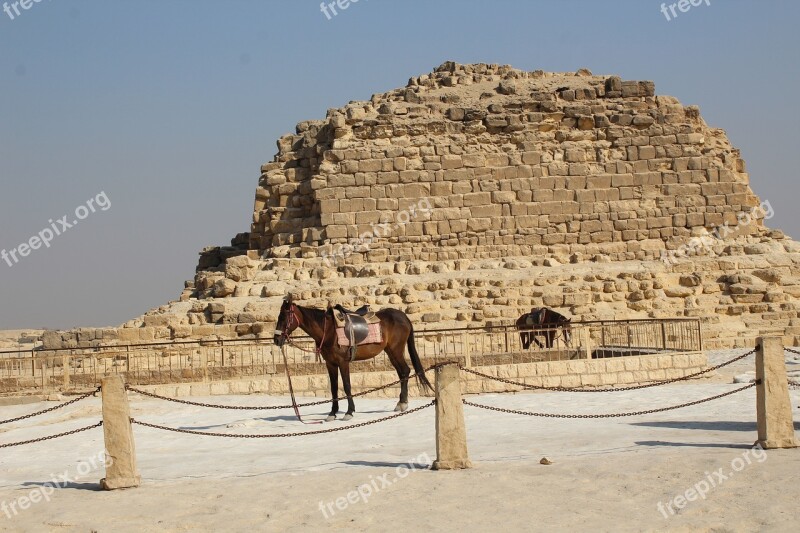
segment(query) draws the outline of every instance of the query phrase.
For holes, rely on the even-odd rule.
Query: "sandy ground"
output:
[[[0,450],[0,507],[0,531],[298,531],[321,530],[378,531],[484,531],[502,528],[508,531],[796,531],[800,520],[797,495],[800,490],[800,450],[751,451],[750,447],[756,438],[754,389],[678,411],[627,418],[578,420],[537,418],[497,413],[468,407],[465,411],[470,451],[476,469],[434,473],[423,466],[435,457],[433,408],[395,420],[339,433],[283,439],[230,439],[193,436],[135,427],[142,486],[133,490],[101,492],[96,482],[104,473],[96,458],[102,451],[102,431],[98,429],[66,438]],[[672,405],[735,389],[730,378],[752,369],[752,358],[712,380],[620,393],[529,393],[469,397],[473,401],[510,408],[562,413],[622,412]],[[134,418],[175,427],[240,434],[314,430],[321,426],[301,426],[287,411],[227,411],[196,408],[136,397],[131,400]],[[100,419],[99,399],[92,398],[68,408],[30,420],[0,426],[0,444],[82,427]],[[356,422],[379,418],[394,406],[394,400],[358,400]],[[236,405],[273,405],[286,399],[257,396],[212,398],[214,402]],[[0,407],[0,419],[25,414],[51,403]],[[50,493],[43,485],[60,474],[70,482]],[[20,510],[21,500],[43,492],[47,499]],[[800,391],[791,391],[796,421],[800,419]],[[325,408],[307,408],[308,418],[320,418]],[[715,362],[737,352],[711,354]],[[789,368],[795,375],[800,364],[791,358]],[[553,460],[553,465],[538,464],[543,455]],[[411,407],[427,402],[416,398]],[[339,421],[322,427],[347,424]]]

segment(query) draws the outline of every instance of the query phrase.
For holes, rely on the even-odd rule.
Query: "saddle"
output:
[[[355,360],[357,345],[377,342],[381,342],[380,333],[380,318],[376,316],[375,312],[371,311],[367,304],[354,311],[351,311],[338,304],[333,308],[333,314],[341,346],[349,346],[350,356],[351,361]]]
[[[535,325],[542,325],[544,322],[546,313],[544,308],[532,308],[525,321],[526,325],[532,326]]]

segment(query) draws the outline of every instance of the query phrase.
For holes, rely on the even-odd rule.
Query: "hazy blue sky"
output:
[[[328,21],[316,0],[149,0],[123,1],[42,0],[13,18],[0,11],[0,248],[12,249],[66,214],[103,191],[112,204],[108,211],[97,210],[76,226],[11,267],[0,260],[0,328],[115,325],[179,296],[184,280],[193,278],[198,252],[205,245],[227,244],[236,233],[248,230],[260,165],[274,157],[276,139],[302,120],[324,117],[326,109],[404,85],[411,76],[428,72],[444,61],[506,63],[526,70],[573,71],[585,66],[597,74],[617,74],[626,79],[654,79],[658,93],[676,96],[685,104],[697,104],[709,125],[724,128],[747,161],[754,190],[777,211],[771,225],[800,237],[797,214],[798,68],[800,1],[710,0],[668,22],[660,10],[661,1],[361,0]]]

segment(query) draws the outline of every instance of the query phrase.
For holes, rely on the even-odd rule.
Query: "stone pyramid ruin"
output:
[[[194,281],[188,282],[181,298],[119,328],[50,335],[49,346],[180,338],[271,337],[281,298],[290,292],[310,306],[369,304],[403,309],[422,328],[509,323],[535,305],[553,307],[577,320],[677,317],[703,317],[706,347],[751,345],[756,335],[778,331],[792,344],[799,334],[800,245],[763,223],[772,215],[770,204],[754,195],[741,155],[721,129],[707,126],[696,106],[683,106],[675,97],[657,95],[653,82],[594,75],[584,68],[575,73],[524,72],[508,66],[446,62],[429,74],[411,78],[406,86],[328,111],[325,119],[304,121],[278,141],[278,154],[261,168],[250,231],[236,236],[230,246],[203,249]]]

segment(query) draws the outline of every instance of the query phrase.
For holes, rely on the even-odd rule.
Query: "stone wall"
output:
[[[360,236],[381,233],[374,225],[391,221],[426,198],[431,208],[372,240],[368,250],[358,250],[346,263],[487,258],[511,256],[538,257],[600,254],[613,260],[655,258],[697,229],[738,224],[737,214],[758,205],[738,151],[732,148],[723,131],[706,127],[696,107],[684,107],[675,98],[655,95],[654,83],[590,75],[586,70],[574,75],[519,71],[502,66],[445,64],[431,74],[410,80],[408,86],[329,112],[326,120],[300,123],[296,134],[282,137],[275,161],[264,165],[256,199],[250,247],[269,257],[310,257],[335,251],[338,245],[357,242]],[[744,232],[758,234],[758,223]]]
[[[613,385],[627,385],[683,377],[707,369],[707,358],[701,353],[676,355],[650,355],[588,360],[542,362],[474,367],[478,371],[490,375],[520,381],[530,385],[554,387],[599,387]],[[204,383],[189,383],[143,386],[143,390],[170,397],[240,394],[255,394],[288,395],[288,383],[284,375],[244,380],[235,380]],[[330,394],[328,375],[292,376],[293,389],[298,396],[328,398]],[[462,372],[462,393],[485,393],[511,391],[519,388]],[[395,372],[355,372],[350,375],[354,392],[391,383],[398,379]],[[395,387],[365,395],[370,398],[397,398],[399,389]],[[420,391],[413,379],[408,385],[411,397],[420,397]]]

